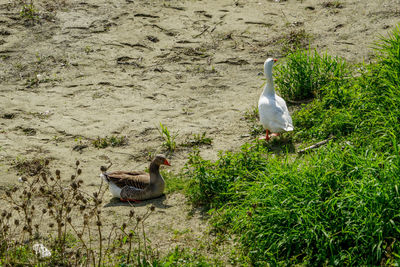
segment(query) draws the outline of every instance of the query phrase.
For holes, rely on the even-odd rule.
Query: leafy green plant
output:
[[[105,136],[107,137],[101,138],[99,137],[91,142],[96,148],[105,148],[109,146],[115,147],[127,145],[127,138],[124,136],[114,136],[114,135],[110,137]]]
[[[162,144],[168,151],[173,152],[176,150],[176,142],[175,140],[178,135],[176,132],[176,134],[172,134],[168,129],[166,125],[165,127],[160,121],[160,127],[159,132],[164,140],[163,144]]]
[[[87,45],[86,47],[85,45],[84,51],[87,55],[93,52],[94,50],[91,46]]]
[[[25,84],[26,88],[29,88],[38,87],[38,86],[40,82],[39,77],[38,79],[37,75],[32,76],[34,77],[28,78],[27,77]]]
[[[20,17],[25,20],[33,22],[37,20],[38,20],[38,12],[35,7],[32,0],[28,3],[29,2],[25,2],[22,6],[20,13]]]
[[[208,145],[208,146],[212,145],[212,138],[206,136],[206,132],[201,133],[203,134],[194,134],[193,133],[192,138],[188,138],[182,145],[183,146],[190,147],[197,146]]]
[[[259,111],[257,106],[255,106],[249,109],[244,112],[243,119],[247,120],[248,121],[255,121],[259,120]]]
[[[187,249],[176,246],[174,250],[169,253],[162,261],[161,267],[162,266],[166,266],[164,267],[173,266],[200,266],[204,267],[209,266],[223,266],[222,263],[214,263],[212,264],[208,262],[207,258],[200,253],[196,251],[191,251]]]
[[[335,81],[337,87],[350,76],[351,72],[349,67],[345,61],[337,57],[333,57],[327,54],[320,55],[317,51],[307,51],[299,50],[287,56],[285,64],[277,65],[275,68],[275,82],[282,97],[288,100],[297,101],[311,98],[317,96],[321,97],[324,93],[324,87],[330,83]]]

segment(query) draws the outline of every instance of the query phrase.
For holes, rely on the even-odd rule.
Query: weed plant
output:
[[[38,14],[38,12],[35,7],[33,1],[31,1],[28,3],[27,1],[22,5],[20,13],[20,17],[24,20],[28,22],[33,23],[39,19]]]
[[[49,173],[48,165],[49,159],[41,158],[35,158],[31,160],[27,160],[26,158],[17,157],[14,161],[13,166],[13,168],[17,170],[19,174],[22,174],[31,176],[35,176],[41,173]]]
[[[239,152],[225,152],[220,154],[218,160],[214,162],[202,159],[196,151],[190,156],[186,169],[186,175],[190,181],[187,190],[190,199],[194,204],[206,206],[213,216],[212,223],[216,232],[234,233],[253,266],[276,265],[367,265],[396,265],[400,259],[400,195],[399,191],[400,157],[400,28],[396,28],[390,35],[376,43],[377,62],[363,66],[359,76],[348,78],[346,68],[339,67],[327,78],[321,78],[317,84],[318,97],[311,104],[303,106],[293,117],[296,129],[295,136],[306,143],[333,133],[336,138],[324,146],[300,156],[289,154],[277,155],[270,152],[263,142],[257,141],[243,146]],[[312,55],[299,52],[298,57],[293,58],[313,69]],[[307,56],[307,62],[301,57]]]
[[[223,266],[221,263],[217,264],[219,263],[209,264],[209,263],[208,259],[200,253],[195,251],[194,253],[184,248],[180,248],[177,246],[174,250],[167,255],[162,263],[163,266],[186,266],[190,267],[201,266],[205,267],[208,266]]]
[[[205,146],[211,146],[212,144],[212,138],[206,136],[206,132],[201,133],[203,134],[193,134],[191,138],[187,138],[187,139],[182,145],[182,146],[187,147],[195,147],[207,145]]]
[[[176,148],[176,142],[175,140],[178,134],[173,134],[168,130],[167,126],[164,126],[161,122],[159,132],[164,140],[163,144],[162,145],[170,152],[174,152]]]
[[[11,208],[5,208],[0,211],[0,264],[6,266],[38,265],[63,266],[99,266],[120,264],[131,265],[148,265],[155,261],[154,255],[145,236],[144,225],[146,220],[153,211],[155,207],[150,207],[147,213],[141,217],[136,215],[133,209],[126,208],[128,213],[124,221],[119,224],[114,224],[108,235],[104,236],[104,228],[102,214],[102,206],[104,193],[107,189],[102,185],[93,193],[84,192],[81,187],[84,182],[81,178],[82,172],[79,161],[77,161],[75,170],[69,179],[62,179],[60,169],[54,172],[46,171],[50,161],[46,160],[43,164],[47,168],[42,168],[38,173],[28,178],[22,177],[22,185],[14,187],[7,191],[2,201],[6,201]],[[35,243],[42,243],[51,253],[50,257],[42,257],[34,253],[32,249]]]
[[[105,136],[107,137],[101,138],[99,137],[93,141],[92,142],[93,146],[97,148],[105,148],[109,146],[115,147],[127,145],[127,138],[124,136],[114,136],[114,135],[110,137]]]

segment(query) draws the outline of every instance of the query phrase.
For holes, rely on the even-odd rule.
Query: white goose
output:
[[[292,119],[289,113],[286,103],[283,98],[282,98],[275,93],[273,82],[272,71],[273,64],[277,61],[277,59],[269,58],[264,62],[264,73],[266,76],[266,84],[262,93],[259,99],[258,106],[259,111],[260,121],[266,131],[266,136],[259,139],[264,139],[267,141],[270,139],[269,132],[271,132],[271,136],[278,136],[280,132],[287,131],[292,131],[293,129]]]

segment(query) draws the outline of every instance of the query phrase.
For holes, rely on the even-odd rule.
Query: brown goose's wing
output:
[[[149,185],[150,181],[150,177],[148,173],[141,171],[133,171],[129,172],[121,171],[113,171],[115,172],[105,173],[106,178],[110,181],[112,182],[119,187],[122,188],[125,186],[132,186],[139,189],[143,189]]]
[[[115,171],[107,173],[108,175],[112,174],[113,175],[126,175],[134,177],[137,176],[144,175],[148,175],[148,173],[144,171]]]

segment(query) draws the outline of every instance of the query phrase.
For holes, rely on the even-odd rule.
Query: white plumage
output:
[[[273,65],[277,60],[272,58],[268,58],[264,64],[264,71],[266,78],[266,84],[262,93],[259,99],[258,106],[259,111],[260,121],[266,131],[265,139],[269,141],[269,132],[276,133],[275,135],[279,135],[280,132],[288,131],[292,131],[293,129],[292,119],[289,113],[286,103],[283,98],[282,98],[276,94],[274,89],[272,73],[272,69]]]
[[[122,188],[119,187],[112,182],[108,181],[106,177],[102,172],[100,175],[100,176],[105,182],[109,184],[109,191],[111,192],[112,196],[116,198],[120,198],[121,197],[120,195]]]

